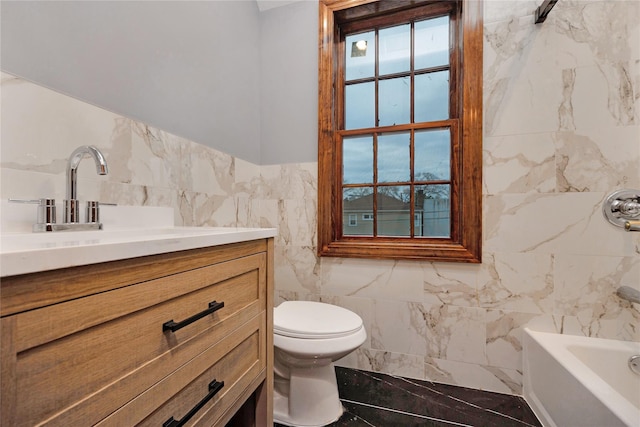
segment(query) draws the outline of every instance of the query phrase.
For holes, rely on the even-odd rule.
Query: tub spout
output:
[[[637,290],[628,286],[621,286],[616,290],[616,295],[621,298],[627,300],[631,302],[640,304],[640,291]]]

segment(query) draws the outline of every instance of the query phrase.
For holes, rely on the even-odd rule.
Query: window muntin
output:
[[[450,193],[433,184],[450,185],[451,173],[451,123],[446,123],[436,130],[421,130],[420,126],[432,126],[434,122],[450,119],[449,95],[456,92],[450,86],[449,36],[451,16],[450,12],[440,16],[422,17],[398,24],[344,34],[344,130],[351,132],[342,138],[342,182],[344,198],[342,203],[343,217],[348,216],[355,203],[353,192],[344,192],[348,189],[370,189],[365,197],[372,199],[374,226],[365,232],[372,237],[448,238],[452,234],[443,228],[450,225]],[[418,224],[409,220],[418,213],[421,219],[426,207],[428,203],[432,216],[440,218],[438,222],[420,220]],[[405,124],[405,132],[379,132],[380,128],[392,129]],[[359,235],[351,229],[345,230],[344,235]],[[416,69],[416,64],[424,66]]]
[[[349,0],[320,0],[319,132],[318,231],[318,254],[331,256],[426,259],[449,261],[479,262],[481,250],[482,58],[482,0],[462,0],[447,2],[423,0],[359,1],[355,8]],[[384,172],[378,180],[378,142],[395,133],[408,135],[410,175],[407,181],[394,181],[393,172]],[[408,104],[404,93],[393,93],[403,105],[385,112],[378,101],[381,81],[397,79],[382,85],[408,81],[411,89]],[[347,214],[357,208],[374,217],[358,223],[357,230],[346,231]],[[404,225],[391,234],[385,224],[398,202],[404,199],[405,203],[393,220]],[[383,30],[385,65],[366,53],[381,49],[381,35]],[[373,100],[373,107],[358,107],[358,92]],[[366,157],[354,150],[357,141],[372,148]],[[406,59],[388,62],[390,57],[405,58],[408,49],[413,55],[408,68]],[[401,156],[396,159],[384,159],[383,164],[408,163]],[[438,48],[426,47],[424,40],[439,40]],[[403,24],[412,27],[409,32],[410,48],[406,48],[407,32]],[[374,216],[380,206],[385,208],[384,217]],[[361,176],[360,169],[366,170],[366,178]],[[427,108],[430,102],[439,108]],[[431,229],[426,237],[423,229]],[[393,195],[393,203],[386,197]],[[393,21],[391,15],[401,18]]]

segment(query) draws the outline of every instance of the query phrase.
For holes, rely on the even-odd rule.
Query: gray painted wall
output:
[[[317,161],[318,61],[318,1],[303,1],[298,3],[280,7],[266,11],[261,13],[261,58],[262,62],[261,77],[262,94],[261,99],[261,132],[262,164],[278,164]]]
[[[79,99],[255,163],[260,165],[260,14],[255,1],[71,1],[67,2],[29,1],[1,1],[1,65],[3,70]]]

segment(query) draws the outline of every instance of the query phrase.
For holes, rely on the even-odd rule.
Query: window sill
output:
[[[318,256],[354,258],[387,259],[422,260],[429,261],[452,262],[481,263],[480,248],[468,248],[461,244],[457,244],[445,239],[438,241],[431,239],[427,242],[416,242],[412,238],[403,243],[397,239],[387,242],[376,239],[366,239],[360,238],[356,241],[352,240],[335,241],[318,248]]]

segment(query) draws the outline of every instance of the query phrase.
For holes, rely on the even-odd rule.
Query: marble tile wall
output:
[[[94,144],[104,151],[112,171],[107,177],[97,177],[88,159],[81,164],[79,196],[125,205],[174,206],[177,225],[226,225],[278,227],[275,249],[276,300],[318,300],[341,305],[360,314],[369,334],[364,346],[338,363],[344,366],[518,395],[522,389],[521,332],[525,325],[558,332],[627,340],[640,340],[640,309],[613,295],[619,283],[640,288],[640,233],[630,234],[609,225],[601,215],[601,201],[613,190],[640,186],[640,2],[560,1],[543,25],[533,25],[533,13],[539,1],[485,1],[484,100],[483,263],[479,265],[445,263],[317,258],[316,249],[317,166],[316,162],[259,166],[45,89],[9,75],[2,74],[2,114],[0,162],[1,197],[64,197],[64,173],[67,156],[80,144]]]

